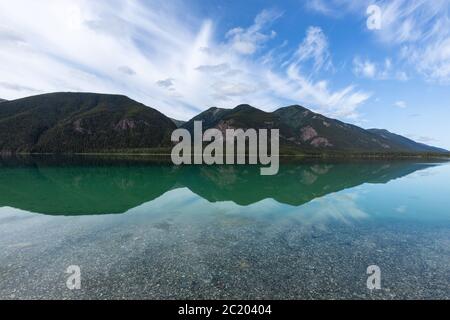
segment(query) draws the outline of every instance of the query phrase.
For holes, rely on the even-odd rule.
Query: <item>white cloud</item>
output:
[[[300,73],[299,68],[293,64],[288,67],[287,73],[287,77],[281,77],[277,74],[269,73],[268,78],[269,82],[274,90],[280,95],[289,97],[295,101],[301,101],[318,112],[334,117],[342,117],[350,119],[357,119],[359,116],[357,109],[363,103],[370,98],[371,94],[363,91],[357,91],[353,85],[349,86],[337,91],[330,90],[328,81],[323,81],[312,82]]]
[[[155,83],[160,87],[166,88],[170,88],[174,86],[174,79],[170,78],[168,78],[164,80],[160,80]]]
[[[359,57],[355,57],[353,61],[353,71],[356,75],[368,78],[374,78],[377,74],[377,68],[374,63],[367,59],[363,60]]]
[[[439,140],[432,137],[424,136],[419,136],[417,140],[417,141],[427,144],[434,143],[438,143],[439,141]]]
[[[446,82],[450,81],[450,3],[446,0],[437,0],[433,1],[423,0],[397,0],[393,1],[385,1],[381,4],[382,12],[382,30],[378,35],[382,41],[391,44],[396,44],[402,46],[402,58],[406,59],[417,71],[425,76],[427,80],[431,80],[441,82]]]
[[[307,61],[311,59],[314,61],[314,70],[318,71],[322,69],[328,70],[332,68],[332,64],[329,50],[328,45],[328,41],[321,28],[317,27],[309,27],[307,31],[306,37],[300,45],[296,53],[296,57],[298,60],[298,62],[302,62]]]
[[[395,106],[399,108],[402,108],[403,109],[407,107],[406,102],[404,101],[397,101],[394,103],[394,107]]]
[[[273,10],[264,10],[257,15],[252,26],[246,29],[239,27],[234,28],[228,31],[226,35],[230,45],[236,52],[246,55],[250,55],[256,52],[261,45],[276,36],[276,32],[272,30],[265,34],[264,30],[273,22],[282,16],[282,14]]]
[[[267,10],[260,13],[250,27],[237,27],[229,32],[225,41],[217,41],[222,36],[214,34],[214,25],[210,20],[188,15],[185,8],[164,1],[48,0],[18,0],[8,3],[0,2],[0,46],[0,97],[12,99],[42,92],[67,91],[85,91],[124,94],[157,109],[174,118],[187,119],[210,106],[233,107],[241,103],[248,103],[267,110],[293,103],[303,104],[327,115],[351,118],[358,118],[358,108],[370,97],[369,93],[359,90],[351,84],[337,89],[329,82],[313,74],[305,73],[302,68],[310,62],[316,70],[328,70],[332,65],[328,41],[322,30],[316,27],[309,28],[296,53],[290,53],[283,49],[271,52],[272,58],[261,62],[266,42],[275,37],[275,31],[269,29],[271,24],[282,15],[278,12]]]
[[[416,65],[417,70],[424,75],[425,75],[427,80],[445,83],[450,83],[450,35],[449,38],[443,40],[432,44],[424,48],[408,46],[403,47],[403,57]]]
[[[247,83],[230,82],[222,81],[216,81],[212,86],[215,92],[214,96],[219,100],[229,101],[233,97],[237,97],[241,98],[246,96],[252,93],[255,93],[258,89],[257,87]]]
[[[127,66],[121,66],[117,69],[121,72],[127,75],[132,76],[130,75],[135,75],[136,73],[133,69]]]
[[[405,71],[397,71],[395,75],[395,78],[400,81],[405,81],[409,80],[409,77]]]
[[[405,65],[427,80],[446,84],[450,83],[450,2],[446,0],[380,0],[376,1],[370,0],[349,1],[345,0],[331,0],[327,1],[319,0],[307,0],[306,7],[316,12],[330,16],[340,17],[346,14],[355,14],[366,20],[366,10],[369,5],[377,4],[381,9],[381,30],[365,30],[390,48],[396,47],[400,53],[396,60],[398,65]],[[391,79],[405,80],[409,78],[411,72],[406,73],[401,70],[391,75]],[[360,27],[366,28],[365,22]]]
[[[405,136],[415,141],[426,144],[435,144],[439,143],[440,140],[433,137],[426,136],[415,134],[413,134],[409,133],[411,134],[406,134]]]
[[[330,16],[335,15],[335,12],[333,8],[326,1],[322,0],[309,0],[307,1],[306,2],[306,8],[311,9],[309,10],[315,11],[322,14]]]
[[[374,1],[370,0],[360,0],[356,1],[342,0],[305,0],[305,7],[311,11],[326,15],[330,17],[340,18],[344,15],[349,12],[365,11],[368,5],[373,4]]]
[[[220,63],[222,64],[208,65],[202,65],[197,67],[196,70],[203,72],[210,73],[222,73],[231,69],[227,63]]]
[[[398,70],[396,71],[394,70],[392,61],[390,58],[386,58],[383,62],[375,62],[368,59],[364,59],[358,56],[353,59],[353,72],[356,76],[376,80],[391,80],[393,79],[401,81],[407,81],[409,78],[405,71]]]
[[[7,90],[11,91],[22,92],[39,92],[39,91],[33,88],[25,86],[18,84],[11,83],[5,82],[1,81],[3,82],[0,82],[0,87]]]
[[[0,2],[0,21],[9,30],[14,30],[14,37],[5,38],[5,32],[0,32],[0,44],[3,48],[0,52],[0,81],[35,89],[19,91],[0,86],[0,95],[11,99],[40,92],[64,91],[85,91],[121,93],[160,109],[170,115],[184,118],[187,114],[194,113],[206,103],[206,99],[199,95],[201,86],[197,79],[197,72],[193,69],[202,63],[205,56],[199,49],[208,46],[211,36],[212,24],[207,20],[191,25],[177,17],[177,13],[171,8],[165,8],[164,3],[129,1],[98,1],[42,0],[39,4],[34,1],[19,0],[12,3]],[[156,83],[167,78],[177,78],[177,90],[184,98],[179,100]],[[131,78],[131,71],[136,72]]]

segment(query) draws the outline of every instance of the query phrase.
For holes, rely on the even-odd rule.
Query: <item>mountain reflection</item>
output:
[[[0,160],[0,207],[7,206],[37,213],[52,215],[87,215],[123,213],[144,203],[150,202],[171,190],[179,188],[187,188],[202,198],[210,202],[229,201],[245,206],[270,198],[287,205],[300,206],[316,198],[366,183],[386,183],[393,179],[399,178],[429,167],[434,164],[414,163],[401,161],[389,162],[344,162],[326,163],[306,161],[284,164],[280,168],[279,174],[275,176],[261,176],[258,166],[192,166],[176,167],[163,162],[138,159],[106,159],[79,157],[62,158],[48,157],[28,157],[26,158],[8,158]]]

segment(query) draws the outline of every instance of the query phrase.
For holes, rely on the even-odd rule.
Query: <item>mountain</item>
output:
[[[178,128],[185,124],[186,122],[187,121],[178,120],[171,118],[169,119],[172,120],[172,121],[177,127]]]
[[[383,129],[369,129],[368,131],[378,135],[383,138],[388,139],[402,145],[407,146],[412,150],[419,152],[449,152],[446,150],[441,148],[433,147],[427,145],[422,143],[418,143],[408,138],[392,133],[387,130]]]
[[[211,108],[200,114],[186,123],[182,127],[192,131],[194,121],[203,120],[203,129],[216,128],[223,131],[227,129],[240,128],[246,129],[250,128],[265,129],[280,128],[280,143],[285,152],[289,149],[307,152],[336,152],[375,153],[413,153],[420,152],[439,153],[448,151],[415,142],[411,140],[385,131],[381,134],[379,130],[366,130],[354,125],[349,124],[333,119],[324,116],[297,105],[281,108],[273,112],[265,112],[248,105],[240,105],[233,109],[227,109]]]
[[[157,148],[171,146],[170,136],[176,125],[167,117],[156,110],[123,96],[88,93],[51,93],[1,103],[0,112],[0,152],[7,153],[23,152],[60,153],[75,153],[130,149],[137,148]]]
[[[0,103],[4,102],[8,101],[4,99],[0,99]]]
[[[220,121],[228,114],[233,111],[230,109],[225,109],[213,107],[196,116],[182,125],[182,128],[188,129],[191,133],[194,129],[194,121],[203,121],[203,128],[209,129],[217,126]]]
[[[243,128],[266,129],[280,129],[280,145],[282,154],[315,153],[379,153],[383,154],[402,153],[448,153],[448,151],[418,143],[404,137],[379,129],[366,130],[359,127],[326,117],[297,105],[281,108],[273,112],[266,112],[246,104],[240,105],[233,109],[210,108],[187,122],[171,119],[158,111],[135,101],[125,96],[89,93],[51,93],[10,101],[2,101],[0,108],[0,153],[84,153],[107,152],[153,152],[162,149],[166,152],[170,152],[171,142],[171,134],[178,126],[192,131],[196,120],[203,121],[203,129],[216,128],[220,130]]]

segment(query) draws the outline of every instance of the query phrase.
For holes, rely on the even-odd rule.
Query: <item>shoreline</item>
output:
[[[424,154],[363,154],[351,153],[349,154],[280,154],[278,157],[280,162],[285,164],[290,163],[315,161],[320,162],[364,162],[377,161],[392,162],[401,161],[424,162],[441,162],[443,163],[450,162],[450,155]],[[126,160],[142,162],[149,161],[155,161],[159,163],[172,163],[170,153],[159,153],[144,152],[140,153],[126,152],[91,152],[89,153],[12,153],[4,154],[0,153],[0,159],[6,161],[15,159],[21,161],[30,160],[34,159],[51,160],[51,162],[60,161],[65,162],[71,158],[75,160],[77,159],[108,160]],[[231,164],[222,163],[224,164],[213,164],[216,166],[226,166]],[[250,165],[248,159],[248,154],[244,165]],[[195,164],[186,164],[187,167]]]
[[[416,154],[400,153],[389,153],[385,154],[375,153],[316,153],[292,154],[288,153],[277,155],[281,158],[400,158],[432,158],[436,159],[438,158],[450,160],[450,154],[434,154],[420,153]],[[95,156],[165,156],[170,157],[172,153],[148,152],[85,152],[81,153],[77,152],[71,153],[53,153],[47,152],[43,153],[37,152],[0,153],[0,157],[21,156]],[[250,155],[256,157],[258,155]],[[221,155],[226,156],[226,153]],[[247,153],[246,157],[250,156]],[[192,154],[193,157],[196,154]],[[241,154],[236,154],[237,156]]]

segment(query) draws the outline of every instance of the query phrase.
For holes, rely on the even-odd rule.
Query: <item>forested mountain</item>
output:
[[[176,125],[167,117],[158,111],[128,98],[124,96],[87,93],[52,93],[2,103],[0,109],[0,151],[5,152],[67,152],[74,153],[141,148],[157,148],[171,145],[170,136]]]
[[[429,146],[392,133],[386,130],[376,129],[365,130],[360,127],[329,118],[297,105],[281,108],[273,112],[265,112],[249,105],[240,105],[233,109],[210,108],[187,122],[171,119],[158,111],[121,95],[113,95],[89,93],[51,93],[10,101],[1,101],[0,112],[0,153],[72,153],[119,152],[130,150],[141,152],[161,148],[168,149],[173,145],[170,139],[172,131],[179,127],[193,131],[194,121],[202,121],[204,130],[211,128],[217,128],[223,132],[227,129],[249,128],[260,129],[280,129],[280,143],[282,148],[296,152],[331,153],[335,152],[352,153],[449,153],[445,150]]]
[[[428,152],[432,153],[446,152],[446,150],[425,145],[386,131],[376,129],[368,130],[330,118],[324,116],[297,105],[281,108],[273,112],[265,112],[248,105],[240,105],[233,109],[210,108],[184,124],[182,127],[192,131],[194,121],[203,121],[203,129],[216,128],[223,131],[231,128],[280,129],[280,145],[309,152],[325,152],[329,151],[336,152],[342,151],[349,152],[391,153],[396,152]]]

